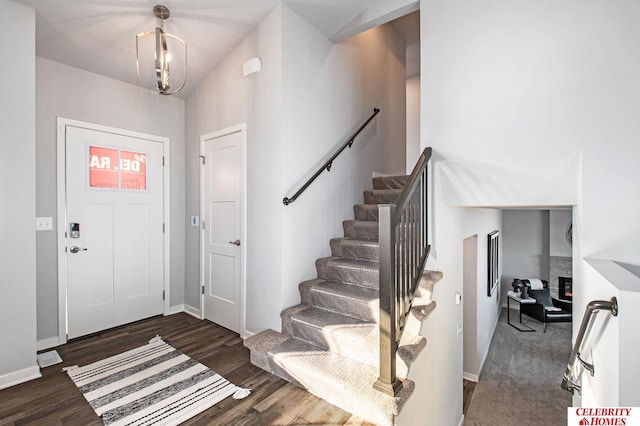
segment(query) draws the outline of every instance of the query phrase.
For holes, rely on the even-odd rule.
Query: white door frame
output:
[[[61,117],[57,117],[57,224],[58,278],[58,323],[59,327],[58,344],[63,344],[67,342],[68,319],[67,312],[67,281],[66,242],[67,221],[66,212],[67,199],[66,186],[66,127],[74,127],[142,139],[163,144],[164,165],[163,170],[163,204],[164,216],[163,254],[164,258],[163,273],[164,307],[164,315],[168,315],[170,311],[170,237],[171,233],[170,224],[170,169],[169,150],[170,142],[169,138],[100,125]]]
[[[235,133],[241,133],[241,169],[240,174],[242,178],[240,222],[241,226],[240,239],[242,243],[240,247],[241,251],[240,280],[240,336],[244,339],[250,335],[246,330],[246,261],[247,245],[246,220],[247,198],[247,186],[246,123],[242,123],[237,125],[229,127],[210,133],[200,136],[200,154],[203,159],[205,155],[204,146],[206,140],[220,137]],[[201,225],[200,235],[200,318],[205,319],[204,302],[204,253],[203,244],[205,236],[205,231]],[[200,215],[201,221],[204,217],[204,204],[203,189],[204,182],[203,178],[204,172],[204,168],[201,163],[200,182]]]

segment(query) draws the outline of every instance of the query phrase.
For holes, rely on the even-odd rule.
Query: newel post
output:
[[[374,388],[389,395],[396,396],[403,386],[396,376],[396,367],[397,313],[395,275],[395,220],[395,205],[379,205],[379,248],[380,252],[379,267],[379,286],[380,316],[379,320],[380,342],[379,357],[380,365],[379,378],[374,384]]]

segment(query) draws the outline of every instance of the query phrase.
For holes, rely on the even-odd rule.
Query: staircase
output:
[[[300,284],[301,304],[287,308],[281,313],[282,333],[269,329],[246,339],[244,343],[251,351],[251,363],[292,383],[299,385],[319,397],[367,421],[381,425],[391,425],[395,416],[414,389],[414,383],[407,378],[410,366],[427,342],[419,333],[423,322],[436,305],[430,300],[433,287],[442,277],[441,273],[429,271],[423,273],[397,352],[397,375],[403,385],[402,390],[394,397],[375,390],[373,386],[379,375],[379,308],[378,289],[379,285],[378,204],[394,204],[407,180],[407,176],[373,178],[373,190],[364,191],[364,204],[354,205],[355,220],[343,221],[344,237],[330,240],[332,256],[316,260],[317,278]]]

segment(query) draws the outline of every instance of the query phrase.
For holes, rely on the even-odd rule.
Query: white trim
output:
[[[184,312],[184,304],[178,304],[180,305],[175,305],[171,307],[167,315],[166,313],[165,316],[168,316],[183,312]]]
[[[170,142],[169,138],[162,137],[158,137],[163,143],[163,179],[164,193],[163,191],[164,204],[163,208],[164,212],[164,269],[164,315],[168,315],[171,309],[171,267],[171,218],[170,213],[171,209],[170,198],[171,191],[170,186],[171,181],[170,176]]]
[[[29,367],[24,369],[13,372],[0,376],[0,390],[41,377],[40,368],[36,365],[36,366]]]
[[[256,334],[247,330],[243,330],[240,336],[240,337],[244,340]]]
[[[463,426],[464,424],[464,420],[465,416],[466,415],[462,414],[461,418],[458,424],[458,426]]]
[[[67,224],[66,211],[66,130],[67,126],[80,128],[142,139],[162,143],[164,160],[163,175],[164,222],[165,230],[163,241],[163,268],[164,280],[163,287],[165,294],[163,312],[166,316],[170,311],[170,237],[171,233],[170,218],[170,139],[166,137],[153,135],[86,122],[61,117],[57,117],[57,215],[58,287],[58,344],[63,344],[67,342],[67,287],[66,242],[65,233]]]
[[[37,348],[36,346],[37,351],[41,351],[47,349],[48,349],[59,346],[61,344],[58,336],[54,336],[56,337],[52,337],[43,339],[37,341]]]
[[[463,379],[477,383],[479,380],[479,376],[474,374],[473,374],[463,371]]]
[[[183,311],[188,314],[199,319],[202,319],[202,314],[201,310],[193,307],[189,305],[184,304],[183,307]]]
[[[246,152],[247,140],[247,127],[245,122],[240,124],[200,136],[200,155],[205,156],[204,146],[205,140],[221,137],[229,134],[238,133],[242,134],[241,143],[241,175],[243,181],[241,191],[242,191],[241,200],[242,206],[240,214],[241,230],[240,240],[242,241],[241,250],[241,264],[240,268],[241,272],[240,283],[240,335],[243,336],[247,335],[246,326],[246,271],[247,239],[247,172],[247,156]],[[200,254],[200,286],[204,285],[204,252],[203,248],[204,240],[204,231],[201,226],[200,231],[201,235]],[[204,169],[201,164],[200,179],[200,214],[201,222],[204,217],[203,190],[203,179]],[[200,319],[204,319],[204,296],[200,288],[197,290],[201,293],[200,298]]]

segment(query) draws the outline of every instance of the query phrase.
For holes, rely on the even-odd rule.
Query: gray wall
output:
[[[184,205],[184,101],[174,97],[162,97],[135,86],[38,57],[36,61],[37,81],[37,169],[36,195],[38,216],[50,216],[57,220],[56,171],[56,117],[62,117],[162,136],[170,138],[171,216],[171,305],[180,307],[184,300],[184,232],[186,224]],[[58,336],[57,232],[65,232],[54,228],[54,231],[37,232],[37,274],[38,340],[45,343]]]
[[[35,13],[32,9],[9,0],[0,0],[0,50],[3,56],[0,74],[4,87],[0,103],[0,144],[2,148],[0,159],[0,304],[0,389],[41,375],[36,363],[36,247],[35,223],[36,203],[34,188],[36,182],[35,105]]]
[[[329,239],[342,234],[341,221],[352,217],[352,204],[362,201],[362,190],[371,187],[372,172],[392,174],[405,172],[404,43],[388,25],[336,44],[331,43],[313,27],[285,6],[278,6],[202,83],[187,100],[187,215],[197,215],[199,210],[199,136],[247,121],[247,305],[246,332],[257,332],[266,328],[280,329],[280,310],[299,302],[298,283],[315,276],[315,258],[329,255]],[[292,205],[283,207],[282,198],[293,193],[304,181],[373,111],[374,106],[382,108],[379,117],[335,163],[330,173],[322,176]],[[186,303],[195,311],[199,311],[199,229],[187,228]],[[255,56],[262,57],[263,71],[243,79],[241,73],[242,63]]]
[[[549,210],[504,210],[503,215],[503,273],[501,282],[503,291],[502,302],[506,304],[506,292],[512,289],[511,284],[514,278],[537,278],[549,281]]]
[[[549,230],[550,234],[549,241],[549,252],[550,256],[568,257],[572,257],[572,247],[567,240],[565,236],[566,236],[567,227],[572,223],[572,210],[550,210],[549,215]]]

